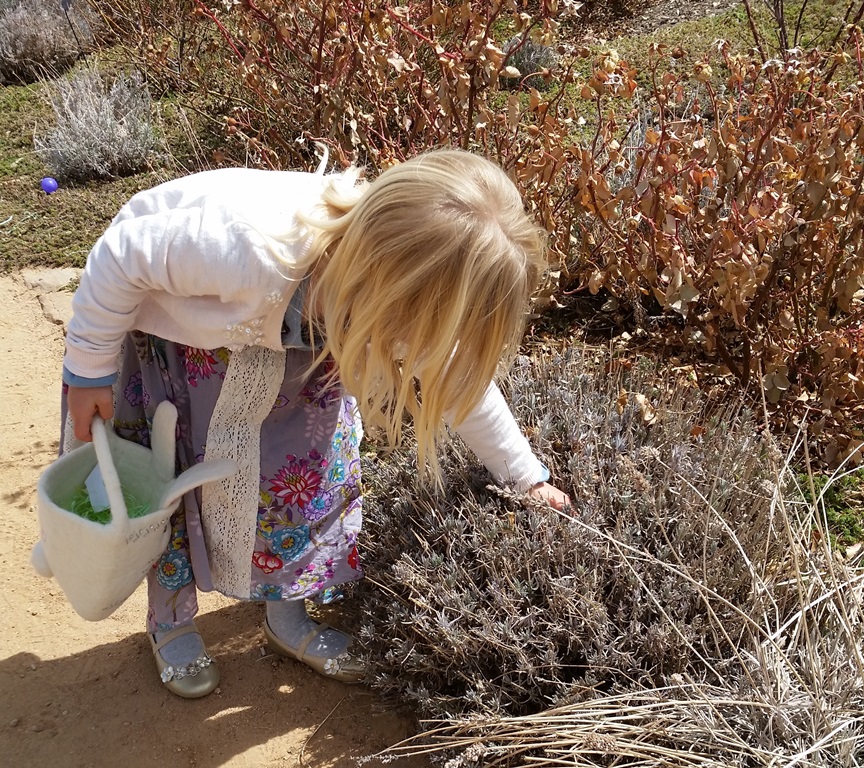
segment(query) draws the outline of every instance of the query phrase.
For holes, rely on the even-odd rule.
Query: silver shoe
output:
[[[183,698],[198,698],[208,695],[218,686],[220,679],[219,669],[206,651],[192,662],[183,666],[174,666],[167,663],[160,652],[166,644],[183,635],[199,632],[193,623],[179,628],[170,632],[157,642],[153,634],[148,633],[158,672],[162,681],[171,692]]]

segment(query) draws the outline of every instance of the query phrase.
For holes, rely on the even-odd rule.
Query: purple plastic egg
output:
[[[52,177],[46,177],[41,180],[40,185],[41,189],[47,194],[52,194],[58,189],[59,185],[56,179]]]

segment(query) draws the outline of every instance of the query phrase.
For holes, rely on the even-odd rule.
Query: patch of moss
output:
[[[122,205],[135,193],[165,179],[159,174],[152,172],[113,181],[90,183],[78,186],[62,186],[54,194],[46,195],[38,185],[44,170],[11,178],[0,178],[0,271],[5,272],[33,266],[83,266],[90,249]]]
[[[813,475],[813,484],[817,497],[822,497],[817,510],[824,514],[824,520],[827,526],[832,548],[841,550],[860,542],[864,542],[864,471],[858,471],[834,480],[824,475]],[[808,478],[805,474],[799,477],[799,484],[803,488],[806,501],[812,505],[813,501]]]
[[[43,165],[33,150],[33,136],[34,128],[44,124],[51,119],[51,110],[44,98],[44,86],[38,83],[24,86],[12,85],[0,88],[0,181],[39,172]]]

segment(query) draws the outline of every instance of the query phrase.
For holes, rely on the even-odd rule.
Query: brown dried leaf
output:
[[[509,96],[507,103],[507,116],[508,126],[511,130],[515,130],[519,126],[521,112],[519,95],[514,93]]]
[[[651,404],[647,397],[644,394],[638,393],[634,395],[634,399],[639,407],[643,421],[648,425],[654,424],[658,418],[656,410]]]
[[[807,188],[807,195],[809,200],[813,206],[817,206],[821,203],[825,196],[827,191],[826,185],[819,181],[811,181]]]

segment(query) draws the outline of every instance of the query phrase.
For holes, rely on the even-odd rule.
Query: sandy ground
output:
[[[99,623],[87,623],[73,612],[55,582],[35,575],[28,560],[38,533],[35,491],[38,474],[56,456],[59,419],[59,393],[63,324],[71,295],[42,285],[41,272],[0,277],[0,455],[3,459],[0,510],[0,765],[5,768],[111,766],[246,767],[353,766],[357,757],[373,754],[409,734],[409,720],[388,709],[371,690],[324,679],[298,663],[266,654],[260,629],[261,605],[238,603],[213,594],[203,595],[198,625],[222,671],[221,688],[204,699],[189,701],[172,696],[159,681],[143,629],[146,601],[143,587],[111,617]],[[416,757],[398,762],[406,768],[420,768],[430,764]]]

